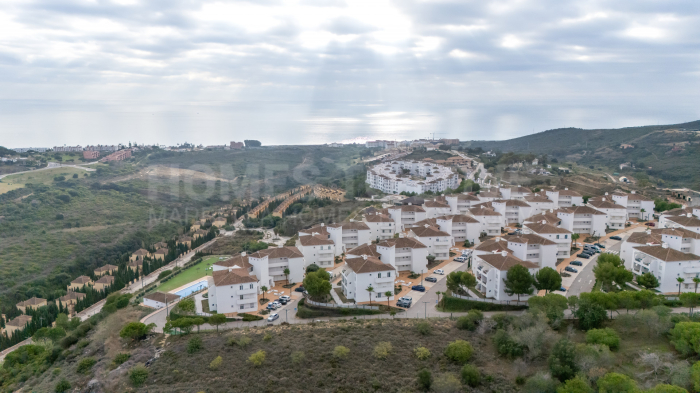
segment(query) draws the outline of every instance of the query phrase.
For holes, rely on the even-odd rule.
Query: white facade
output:
[[[565,259],[570,257],[571,243],[572,241],[571,236],[571,232],[563,228],[559,228],[549,224],[545,223],[537,223],[525,224],[523,230],[524,233],[532,233],[547,239],[555,243],[556,245],[556,259]]]
[[[474,244],[481,234],[481,223],[476,218],[465,215],[446,215],[436,218],[436,223],[439,227],[441,231],[451,234],[455,243],[456,244],[460,244],[467,240],[473,244]]]
[[[302,252],[304,259],[304,267],[314,264],[326,269],[333,269],[335,262],[335,243],[330,239],[325,236],[319,235],[314,235],[312,236],[299,236],[296,242],[296,247]]]
[[[326,226],[330,239],[334,241],[335,245],[335,255],[340,255],[344,252],[363,244],[368,244],[371,242],[370,233],[370,229],[364,222],[358,222],[353,221],[349,222],[344,222],[337,224],[333,224]]]
[[[583,205],[583,197],[578,193],[567,188],[563,190],[549,190],[545,192],[546,196],[555,203],[555,207],[560,208],[564,208]]]
[[[557,210],[557,216],[561,219],[561,223],[560,227],[564,228],[573,233],[588,234],[595,236],[604,236],[606,233],[606,214],[587,206],[578,206],[564,209]]]
[[[424,245],[428,248],[428,254],[435,256],[436,260],[445,260],[449,259],[449,251],[452,246],[454,246],[454,240],[450,234],[427,226],[425,227],[421,227],[411,228],[409,231],[408,236],[414,238]]]
[[[397,231],[397,226],[393,219],[390,216],[377,213],[369,213],[364,215],[363,222],[369,227],[369,239],[374,240],[378,239],[381,240],[392,238]]]
[[[358,258],[346,259],[346,264],[341,273],[341,286],[344,296],[349,299],[353,299],[357,303],[369,302],[371,295],[371,300],[379,302],[387,301],[386,292],[392,292],[388,299],[389,300],[394,300],[394,284],[396,276],[396,272],[392,266],[384,263],[373,257],[362,257]],[[369,286],[373,287],[373,292],[366,291]]]
[[[380,242],[376,246],[376,250],[379,255],[382,262],[390,264],[398,271],[411,271],[416,272],[427,271],[427,265],[428,247],[416,239],[410,238],[402,238],[392,239]]]
[[[395,223],[401,226],[396,231],[400,231],[404,230],[405,226],[409,224],[414,224],[428,218],[426,212],[422,207],[414,205],[404,205],[400,206],[396,206],[388,208],[387,211]]]
[[[473,205],[481,203],[481,202],[477,196],[469,194],[459,194],[455,195],[449,195],[444,198],[450,207],[450,214],[468,214],[469,210]]]
[[[524,200],[526,196],[532,195],[533,194],[531,190],[525,187],[500,187],[499,190],[501,193],[503,199]]]
[[[680,292],[694,292],[695,286],[692,280],[695,277],[700,277],[700,256],[675,250],[664,244],[660,246],[641,246],[634,248],[632,267],[633,274],[640,275],[649,272],[656,276],[661,285],[656,289],[663,293],[677,293],[679,290],[679,284],[676,278],[682,278],[686,281],[680,285]]]
[[[492,298],[499,301],[508,300],[518,300],[518,295],[508,295],[505,291],[505,285],[503,280],[507,278],[507,271],[513,266],[517,264],[525,266],[531,274],[535,274],[539,269],[536,265],[530,262],[523,261],[505,251],[497,253],[477,255],[473,256],[472,272],[477,280],[476,289],[483,293],[488,298]],[[526,295],[521,295],[519,300],[526,301],[530,297]]]
[[[495,200],[491,202],[494,210],[502,215],[505,219],[505,224],[522,224],[525,219],[531,216],[531,206],[522,200]]]
[[[287,278],[283,271],[288,268],[290,271],[288,278],[289,282],[302,282],[305,270],[304,257],[300,250],[295,247],[277,247],[263,250],[250,254],[247,261],[253,266],[253,272],[261,284],[269,287],[273,287],[275,281],[281,281],[286,282]]]
[[[207,277],[208,285],[208,297],[210,310],[225,314],[243,312],[255,312],[258,308],[258,302],[257,297],[260,285],[256,276],[252,275],[254,268],[249,262],[249,258],[245,255],[241,255],[227,260],[215,263],[212,267],[213,270],[212,275]]]
[[[601,212],[605,213],[606,217],[606,226],[611,229],[624,229],[627,221],[627,209],[623,206],[609,200],[603,197],[595,200],[590,200],[587,205]]]
[[[441,192],[449,188],[453,189],[459,187],[459,177],[451,168],[423,161],[392,161],[392,162],[380,164],[368,169],[366,181],[371,187],[382,191],[389,194],[397,194],[403,192],[422,194],[428,191],[437,192]]]
[[[504,226],[504,217],[499,213],[484,207],[474,208],[470,209],[470,214],[481,223],[480,232],[486,233],[489,236],[497,236],[501,234],[501,230]]]
[[[426,200],[422,206],[426,213],[428,218],[433,218],[450,214],[451,209],[448,203],[438,201],[435,199],[431,200]]]
[[[549,267],[556,270],[557,254],[558,249],[557,244],[550,240],[535,234],[523,234],[525,235],[508,236],[505,238],[508,243],[508,249],[511,250],[513,256],[517,257],[521,260],[530,262],[538,266],[538,268]]]
[[[688,212],[685,216],[666,216],[662,215],[659,220],[660,226],[667,228],[683,228],[696,233],[700,233],[700,219]]]
[[[612,200],[616,203],[626,208],[627,217],[646,220],[650,219],[653,214],[655,206],[654,201],[650,198],[637,194],[634,190],[629,194],[616,193],[612,195]]]

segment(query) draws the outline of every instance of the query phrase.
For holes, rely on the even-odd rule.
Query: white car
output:
[[[445,274],[443,269],[438,269],[434,271],[434,274],[438,274],[443,275]]]
[[[282,305],[278,302],[277,301],[273,301],[272,304],[275,309],[277,309],[281,307]]]
[[[267,319],[268,322],[272,322],[279,318],[279,315],[276,313],[271,313]]]
[[[285,299],[283,300],[290,301],[291,299],[291,297],[286,295],[284,295],[279,298],[281,299]]]

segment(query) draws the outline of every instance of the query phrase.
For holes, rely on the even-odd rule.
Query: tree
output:
[[[683,355],[687,356],[694,354],[700,353],[700,323],[696,322],[678,322],[670,332],[671,337],[670,340],[676,349]]]
[[[423,368],[425,369],[421,369],[418,373],[418,383],[421,388],[426,391],[429,391],[431,387],[433,379],[432,376],[431,372],[427,369]]]
[[[268,287],[263,285],[264,286],[260,286],[262,287],[260,288],[263,293],[263,297],[262,300],[267,300],[265,296],[266,296],[266,292],[268,291]]]
[[[620,339],[616,331],[610,328],[606,328],[602,329],[592,329],[586,332],[586,343],[591,344],[603,344],[607,346],[612,350],[617,350],[619,346]]]
[[[261,146],[261,142],[257,140],[244,140],[244,143],[246,147],[259,147]]]
[[[448,344],[445,350],[445,355],[450,359],[460,364],[465,364],[471,357],[474,351],[474,350],[470,343],[466,341],[462,340],[457,340]]]
[[[210,317],[209,318],[209,324],[216,326],[216,327],[218,333],[218,329],[219,325],[226,323],[226,316],[223,314],[215,314]]]
[[[637,277],[637,283],[645,288],[650,290],[658,287],[660,284],[658,280],[652,273],[648,272]]]
[[[557,393],[594,393],[594,391],[589,385],[587,380],[580,376],[576,376],[575,378],[567,380],[564,385],[560,386],[557,390]]]
[[[384,292],[384,294],[387,298],[387,306],[390,307],[390,297],[394,295],[393,294],[391,291],[388,291]]]
[[[693,387],[696,391],[700,391],[700,360],[699,362],[695,362],[691,368],[691,382],[693,383]]]
[[[636,384],[634,381],[625,375],[617,373],[609,373],[598,379],[597,384],[600,393],[634,393],[638,391]]]
[[[436,258],[434,255],[428,255],[426,258],[428,262],[428,266],[429,265],[433,263],[434,263],[434,262]]]
[[[130,322],[123,327],[120,332],[120,337],[125,338],[129,338],[133,340],[139,339],[144,337],[152,331],[156,326],[154,323],[147,325],[143,323],[139,322]]]
[[[681,291],[681,285],[685,280],[685,279],[681,277],[677,277],[676,279],[678,283],[679,293],[678,291],[680,297]]]
[[[56,318],[55,322],[57,326],[63,328],[64,330],[68,330],[69,328],[69,323],[70,323],[67,315],[63,313],[59,313]]]
[[[178,308],[184,312],[185,313],[190,314],[194,313],[196,309],[194,299],[182,299],[178,304]]]
[[[618,255],[604,253],[599,256],[597,265],[592,269],[597,280],[601,282],[603,286],[608,292],[612,290],[613,283],[622,286],[633,279],[633,275],[631,271],[627,270],[624,266],[623,262]]]
[[[605,308],[599,304],[593,302],[588,299],[582,299],[579,299],[578,307],[574,314],[578,319],[579,327],[583,330],[587,330],[595,328],[600,328],[605,320],[607,319],[607,314]]]
[[[513,265],[507,272],[507,276],[503,280],[505,287],[505,292],[510,296],[517,295],[519,303],[521,295],[529,295],[533,293],[534,278],[529,272],[527,268],[521,265]]]
[[[655,387],[651,389],[646,391],[645,393],[688,393],[688,390],[685,389],[679,386],[672,385],[666,384],[660,384],[655,386]]]
[[[330,276],[325,270],[321,269],[314,272],[307,273],[303,281],[303,285],[306,290],[311,297],[318,299],[322,299],[329,295],[332,288],[330,281]]]
[[[195,324],[194,322],[194,318],[184,317],[182,317],[170,322],[172,327],[177,328],[184,332],[186,333],[184,334],[189,334],[192,330]]]
[[[283,272],[286,278],[286,282],[288,286],[289,283],[289,278],[290,270],[289,268],[285,268]]]
[[[71,384],[65,378],[60,381],[59,381],[55,387],[54,391],[57,393],[63,393],[71,389]]]
[[[692,280],[694,282],[695,286],[695,293],[697,293],[698,284],[700,284],[700,277],[693,277]]]
[[[697,307],[700,302],[700,295],[696,293],[685,292],[687,293],[682,293],[679,297],[684,306],[689,308],[689,313],[692,318],[694,308]]]
[[[574,246],[574,243],[580,238],[580,234],[576,233],[572,233],[571,236],[572,244],[571,248],[575,247]]]
[[[372,303],[372,294],[374,291],[374,287],[373,289],[372,285],[369,285],[366,289],[366,290],[369,294],[370,303],[370,307]]]
[[[535,275],[535,281],[534,286],[539,290],[545,290],[547,294],[551,291],[557,290],[561,288],[562,279],[560,275],[557,271],[550,267],[544,267],[538,271]]]
[[[556,343],[548,360],[548,363],[552,376],[563,382],[568,379],[573,378],[578,370],[576,363],[575,348],[575,344],[567,339],[561,339]]]

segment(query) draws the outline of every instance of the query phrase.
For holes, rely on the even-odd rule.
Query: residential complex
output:
[[[305,267],[314,264],[326,269],[331,269],[334,265],[335,255],[336,257],[334,241],[325,236],[318,234],[311,235],[299,236],[296,242],[296,246],[304,256],[304,263]]]
[[[505,285],[503,281],[507,278],[508,269],[516,265],[521,265],[527,268],[531,274],[535,274],[539,268],[535,263],[524,261],[512,255],[505,250],[500,252],[483,254],[473,256],[472,272],[477,280],[476,289],[481,292],[487,297],[500,301],[505,300],[518,300],[518,295],[508,295],[505,291]],[[527,300],[530,296],[522,295],[520,301]]]
[[[326,226],[330,238],[335,244],[335,255],[340,255],[345,251],[370,242],[370,228],[365,222],[349,221]]]
[[[391,293],[387,300],[393,300],[394,296],[394,281],[396,277],[396,271],[392,265],[385,263],[374,257],[368,256],[363,256],[358,258],[350,258],[346,259],[346,264],[341,273],[342,277],[341,284],[343,294],[347,299],[352,299],[357,303],[366,302],[370,300],[370,296],[377,301],[387,301],[386,292]],[[371,293],[368,289],[372,289]]]
[[[207,277],[208,285],[208,297],[210,310],[225,314],[249,312],[257,311],[258,306],[259,281],[256,275],[251,274],[254,269],[254,265],[250,264],[246,256],[243,255],[220,262],[214,263],[212,275]]]
[[[427,191],[437,192],[441,192],[449,188],[454,189],[459,186],[459,179],[458,174],[448,167],[440,165],[428,163],[424,161],[392,161],[394,162],[380,164],[368,169],[366,181],[370,187],[377,189],[389,194],[397,194],[403,192],[414,192],[421,195]]]
[[[360,250],[356,249],[348,253],[346,257],[367,255],[370,256],[379,256],[380,260],[391,265],[398,271],[411,271],[416,272],[427,271],[427,258],[429,251],[427,246],[414,238],[400,237],[395,239],[389,239],[372,246],[374,250]]]

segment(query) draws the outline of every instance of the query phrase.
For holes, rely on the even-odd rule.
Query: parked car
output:
[[[280,298],[276,301],[282,305],[286,305],[288,302],[288,300],[281,298]]]
[[[303,286],[300,286],[294,289],[296,290],[293,291],[298,292],[304,292],[305,290]]]
[[[573,261],[569,264],[572,265],[577,266],[581,266],[584,264],[580,261]]]
[[[646,224],[645,222],[645,225],[651,227],[655,227],[655,223],[651,222],[647,222]]]
[[[425,281],[432,282],[434,283],[438,281],[437,278],[433,277],[429,277],[425,278]]]
[[[415,285],[414,287],[413,285],[411,289],[415,291],[424,292],[426,291],[426,288],[422,285]]]
[[[291,300],[291,297],[287,295],[284,295],[279,298],[282,299],[283,299],[288,302]]]
[[[267,310],[275,310],[275,308],[273,304],[271,303],[269,303],[266,307]]]
[[[600,243],[595,243],[594,245],[600,248],[604,249],[605,247],[606,246]]]
[[[401,297],[397,302],[397,306],[400,307],[406,308],[410,308],[412,303],[412,298],[410,297]]]
[[[454,261],[459,262],[463,262],[467,259],[465,257],[459,256],[461,257],[456,257],[454,260]]]
[[[611,236],[610,239],[614,240],[618,240],[619,241],[623,239],[619,236]]]
[[[563,270],[574,273],[578,273],[578,270],[570,266],[568,266]]]
[[[443,269],[438,269],[434,271],[434,274],[437,274],[444,275],[445,273]]]
[[[272,304],[274,308],[275,306],[275,309],[280,308],[282,305],[277,301],[273,301]]]
[[[576,256],[580,258],[588,259],[590,258],[590,254],[582,253],[581,253]]]
[[[508,232],[508,235],[514,235],[517,233],[514,231],[512,232]]]
[[[558,290],[562,292],[566,292],[566,288],[562,287],[561,286]]]
[[[277,313],[273,313],[269,315],[267,319],[268,322],[272,322],[279,318],[279,315]]]

